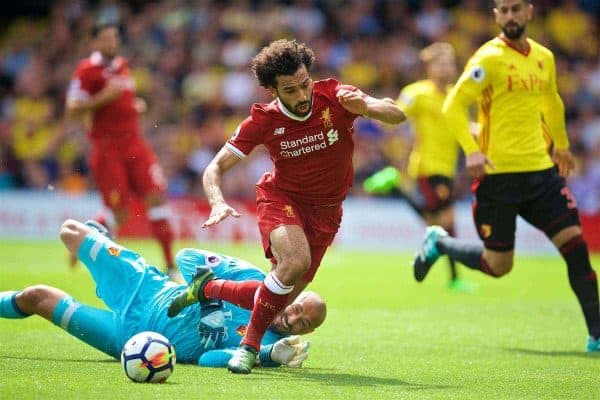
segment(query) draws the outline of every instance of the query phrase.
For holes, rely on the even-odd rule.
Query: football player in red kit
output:
[[[97,25],[92,32],[95,50],[90,56],[80,62],[74,74],[67,93],[66,108],[68,117],[91,113],[91,126],[88,135],[92,145],[89,157],[89,165],[92,176],[106,206],[112,212],[115,224],[120,225],[128,218],[128,213],[131,202],[134,198],[141,198],[146,208],[153,235],[161,245],[169,275],[177,280],[180,276],[173,261],[172,251],[173,233],[169,220],[169,209],[165,202],[166,181],[156,156],[140,131],[138,114],[144,112],[146,107],[142,99],[136,98],[134,81],[131,75],[127,59],[117,55],[120,43],[118,27],[113,24]]]
[[[260,84],[272,93],[275,99],[270,104],[256,104],[252,106],[251,115],[242,122],[231,138],[210,163],[203,175],[204,189],[212,209],[209,217],[203,226],[211,226],[230,216],[239,217],[238,212],[225,202],[220,186],[221,175],[248,155],[258,145],[266,145],[275,168],[263,176],[256,185],[258,223],[266,256],[272,260],[273,268],[264,281],[256,284],[257,291],[248,290],[254,305],[251,320],[241,346],[228,364],[229,370],[235,373],[249,373],[254,364],[261,339],[277,313],[297,296],[313,279],[328,246],[332,243],[342,218],[342,203],[353,180],[353,122],[359,115],[389,123],[399,123],[406,118],[392,99],[377,99],[364,94],[353,86],[344,85],[335,79],[327,79],[313,82],[309,72],[314,61],[314,55],[311,49],[295,41],[277,40],[261,50],[252,62],[252,68]],[[221,280],[210,280],[209,274],[198,275],[188,288],[188,293],[174,300],[170,311],[173,315],[188,304],[204,297],[224,297],[235,288]]]

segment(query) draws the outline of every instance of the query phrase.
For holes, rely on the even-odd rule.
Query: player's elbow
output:
[[[204,180],[209,179],[215,176],[220,176],[222,173],[221,167],[217,161],[213,159],[207,166],[204,171],[203,174],[203,178]]]

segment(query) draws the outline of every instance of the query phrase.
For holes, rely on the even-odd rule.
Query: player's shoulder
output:
[[[401,90],[399,95],[397,101],[400,105],[407,108],[416,106],[420,99],[430,95],[432,93],[431,86],[431,81],[427,80],[420,80],[415,82],[414,82],[407,85]]]
[[[540,54],[545,57],[552,58],[554,57],[553,52],[549,49],[540,43],[530,38],[527,39],[531,49],[534,53]]]
[[[430,92],[433,88],[433,84],[430,80],[424,79],[425,80],[420,80],[407,85],[402,89],[402,92],[415,96],[421,94]]]
[[[269,103],[255,103],[251,106],[250,115],[246,120],[249,124],[250,123],[256,124],[261,126],[270,125],[270,121],[274,118],[280,118],[281,112],[278,107],[276,100]]]
[[[78,64],[76,70],[76,74],[80,75],[85,74],[93,73],[101,71],[102,67],[102,58],[100,54],[95,52],[89,56],[81,60]]]
[[[493,61],[502,57],[503,57],[506,45],[499,37],[496,37],[490,40],[489,40],[480,46],[473,55],[471,59],[475,59],[483,61]]]
[[[76,68],[76,71],[80,72],[89,71],[94,69],[98,67],[92,63],[89,57],[86,58],[81,60],[78,64]]]
[[[315,81],[314,82],[314,90],[335,90],[337,87],[342,86],[342,82],[334,78],[327,78]]]
[[[327,79],[318,80],[314,82],[313,87],[313,91],[315,96],[323,96],[331,98],[337,96],[337,92],[341,89],[354,90],[353,86],[345,85],[340,81],[334,78],[325,78]]]

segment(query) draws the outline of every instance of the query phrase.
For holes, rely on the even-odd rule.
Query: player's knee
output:
[[[45,285],[35,285],[24,288],[18,296],[17,300],[19,305],[22,310],[27,310],[27,312],[35,312],[36,307],[44,300],[49,296],[50,292],[50,287]]]
[[[294,254],[290,257],[289,262],[292,268],[303,274],[310,268],[311,261],[311,257],[310,253],[300,252]]]
[[[490,267],[493,271],[494,272],[496,277],[500,277],[506,275],[512,270],[513,266],[513,262],[512,257],[511,259],[507,259],[495,260],[494,261],[490,263]]]
[[[60,234],[60,238],[64,244],[71,253],[76,254],[83,240],[87,234],[91,229],[76,220],[68,219],[61,226]]]
[[[60,231],[60,238],[65,244],[78,234],[81,224],[77,221],[72,219],[68,219],[63,222]]]
[[[582,231],[580,225],[573,225],[563,229],[550,238],[556,247],[559,251],[563,246],[573,239],[581,235],[582,235]]]

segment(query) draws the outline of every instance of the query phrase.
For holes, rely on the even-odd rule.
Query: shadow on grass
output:
[[[40,361],[50,361],[63,362],[86,363],[116,363],[120,361],[113,359],[75,359],[63,358],[41,357],[14,356],[8,356],[0,355],[0,359],[15,360]]]
[[[266,369],[256,369],[261,376],[268,375],[281,377],[283,375],[291,379],[321,383],[330,386],[362,386],[366,387],[385,386],[402,386],[410,390],[446,389],[459,388],[454,386],[413,383],[394,378],[386,378],[364,375],[335,372],[335,369],[330,372],[326,369],[309,368],[295,369],[284,368]]]
[[[560,357],[575,357],[589,359],[600,358],[600,353],[588,353],[581,351],[553,351],[539,350],[520,348],[504,348],[504,350],[511,352],[529,355],[539,356]]]

